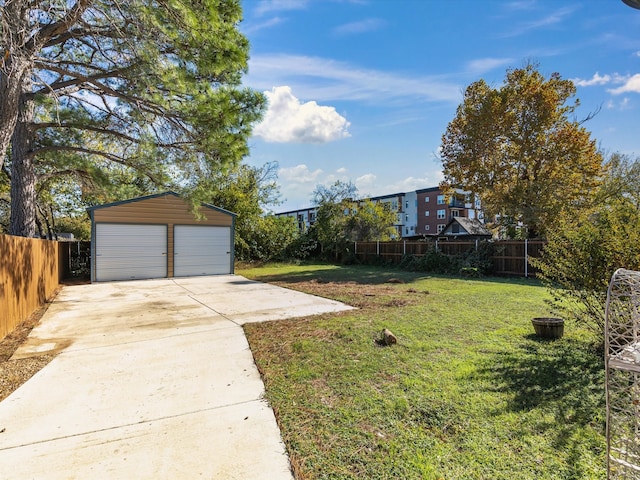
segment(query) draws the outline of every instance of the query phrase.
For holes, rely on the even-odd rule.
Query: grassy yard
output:
[[[267,397],[275,411],[298,479],[349,479],[605,479],[604,386],[603,360],[584,333],[567,324],[563,340],[545,342],[534,337],[530,318],[548,315],[545,289],[533,281],[497,279],[461,279],[370,267],[339,267],[328,265],[276,265],[237,271],[242,275],[346,302],[359,308],[345,313],[250,325],[245,327],[255,359],[266,383]],[[381,329],[388,328],[399,338],[397,346],[380,346]]]

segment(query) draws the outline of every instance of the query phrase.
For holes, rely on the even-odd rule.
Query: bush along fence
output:
[[[471,276],[477,276],[485,274],[521,276],[522,277],[536,277],[536,269],[530,265],[529,259],[539,257],[546,242],[541,240],[501,241],[474,240],[468,241],[434,239],[425,241],[358,242],[354,242],[353,255],[357,261],[364,263],[380,263],[395,264],[411,270],[430,271],[436,273],[453,273]]]

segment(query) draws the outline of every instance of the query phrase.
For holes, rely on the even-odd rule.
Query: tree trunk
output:
[[[20,98],[18,116],[16,124],[11,141],[11,216],[9,233],[16,236],[35,237],[36,233],[35,219],[36,215],[36,177],[34,169],[34,159],[32,149],[33,137],[32,124],[35,105],[33,100],[28,100],[24,93]]]
[[[26,1],[13,1],[11,2],[2,2],[3,7],[0,13],[0,21],[2,25],[0,29],[0,71],[0,169],[3,167],[18,117],[19,104],[23,89],[23,82],[30,71],[28,67],[32,60],[24,54],[22,47],[31,31],[28,27],[30,9],[25,7]]]
[[[10,145],[12,133],[16,125],[18,108],[18,101],[20,94],[20,89],[16,82],[11,80],[0,70],[0,170],[4,164],[8,147]]]

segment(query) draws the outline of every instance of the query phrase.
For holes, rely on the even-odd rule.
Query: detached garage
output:
[[[234,253],[233,246],[235,214],[214,206],[203,204],[199,209],[201,219],[195,218],[189,203],[172,191],[89,208],[92,225],[92,241],[91,246],[92,264],[91,281],[108,281],[205,275],[232,274],[234,267]]]

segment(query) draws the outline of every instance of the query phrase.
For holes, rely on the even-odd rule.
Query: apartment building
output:
[[[406,238],[439,235],[452,217],[461,217],[478,220],[484,223],[484,218],[481,208],[481,202],[468,192],[457,189],[453,195],[445,196],[438,186],[424,189],[369,198],[372,202],[387,204],[389,210],[396,214],[394,225],[397,232],[397,238]],[[275,216],[290,216],[296,218],[300,231],[305,231],[316,221],[316,207],[302,209],[278,213]]]
[[[287,211],[273,214],[277,217],[293,217],[296,221],[300,232],[304,232],[308,230],[310,226],[314,224],[316,220],[316,207],[310,207],[304,209]]]
[[[432,187],[416,191],[417,209],[417,223],[415,235],[438,235],[443,231],[447,223],[454,217],[463,217],[471,219],[477,219],[484,223],[484,217],[481,208],[481,204],[480,200],[474,197],[471,193],[458,189],[451,195],[446,196],[442,192],[439,187]]]

